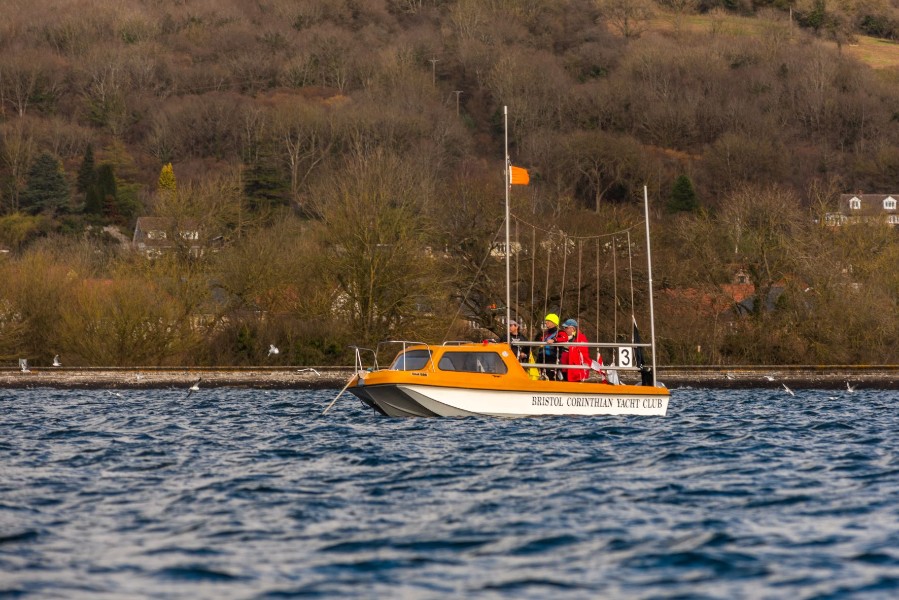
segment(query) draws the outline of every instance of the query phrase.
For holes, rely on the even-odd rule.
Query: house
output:
[[[199,225],[197,221],[189,219],[179,222],[170,218],[145,216],[137,218],[132,243],[133,248],[143,253],[149,258],[155,258],[177,248],[183,248],[193,257],[198,257],[202,255],[204,247],[200,240]]]
[[[838,212],[825,214],[825,224],[832,226],[838,226],[863,222],[880,220],[891,226],[899,225],[899,210],[897,210],[897,200],[899,194],[844,194],[840,196]]]

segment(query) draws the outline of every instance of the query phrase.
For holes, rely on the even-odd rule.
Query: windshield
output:
[[[457,371],[481,373],[503,374],[507,373],[507,367],[497,352],[472,352],[468,351],[462,352],[447,351],[439,361],[438,368],[445,371]]]
[[[428,362],[431,356],[430,350],[411,350],[398,355],[391,367],[390,370],[410,371],[423,369]]]

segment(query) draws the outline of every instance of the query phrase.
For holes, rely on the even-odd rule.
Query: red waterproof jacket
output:
[[[586,369],[566,369],[567,381],[582,381],[588,378],[591,361],[588,348],[583,346],[576,346],[574,347],[566,347],[562,352],[560,360],[560,364],[571,365],[583,365],[587,367]],[[574,337],[568,341],[580,343],[585,343],[588,341],[585,335],[578,330]]]

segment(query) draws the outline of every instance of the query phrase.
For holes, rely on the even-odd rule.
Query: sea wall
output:
[[[192,368],[184,367],[100,368],[34,367],[26,373],[17,368],[0,368],[0,387],[11,388],[38,387],[69,388],[187,388],[199,379],[201,387],[233,387],[314,389],[341,388],[352,375],[352,367],[306,367]],[[827,365],[819,366],[659,366],[657,379],[670,388],[687,386],[718,388],[779,388],[783,385],[795,388],[845,389],[847,385],[883,389],[899,389],[899,365],[872,365],[856,366]],[[624,382],[633,382],[633,374],[625,374]]]

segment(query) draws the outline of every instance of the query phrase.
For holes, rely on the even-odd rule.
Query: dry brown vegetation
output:
[[[636,0],[171,0],[165,1],[7,0],[0,28],[0,246],[10,251],[0,257],[0,356],[46,364],[59,353],[68,365],[322,363],[347,361],[347,344],[396,337],[439,339],[464,335],[458,314],[497,330],[496,304],[504,300],[502,268],[486,258],[502,221],[502,106],[509,106],[513,161],[531,170],[532,186],[513,191],[516,220],[579,239],[636,226],[643,186],[648,184],[652,204],[662,363],[884,362],[898,359],[899,246],[893,230],[873,225],[834,230],[815,225],[843,191],[899,192],[899,103],[895,8],[887,3],[795,4],[792,24],[778,3],[640,2]],[[617,322],[647,309],[610,298],[610,253],[597,246],[589,260],[606,273],[578,276],[557,254],[540,255],[543,240],[517,257],[515,312],[530,319],[559,302],[575,313],[582,297],[600,297],[603,316],[579,315],[605,334],[621,335]],[[151,262],[121,247],[102,227],[115,225],[128,237],[141,214],[199,223],[208,250],[198,259],[182,248]],[[777,296],[744,312],[726,292],[737,270],[747,272],[760,297]],[[685,174],[697,196],[689,207],[671,205],[675,181]],[[157,190],[160,168],[172,162],[177,189]],[[58,160],[57,173],[35,170],[44,153]],[[275,358],[266,355],[270,342],[283,349]]]

